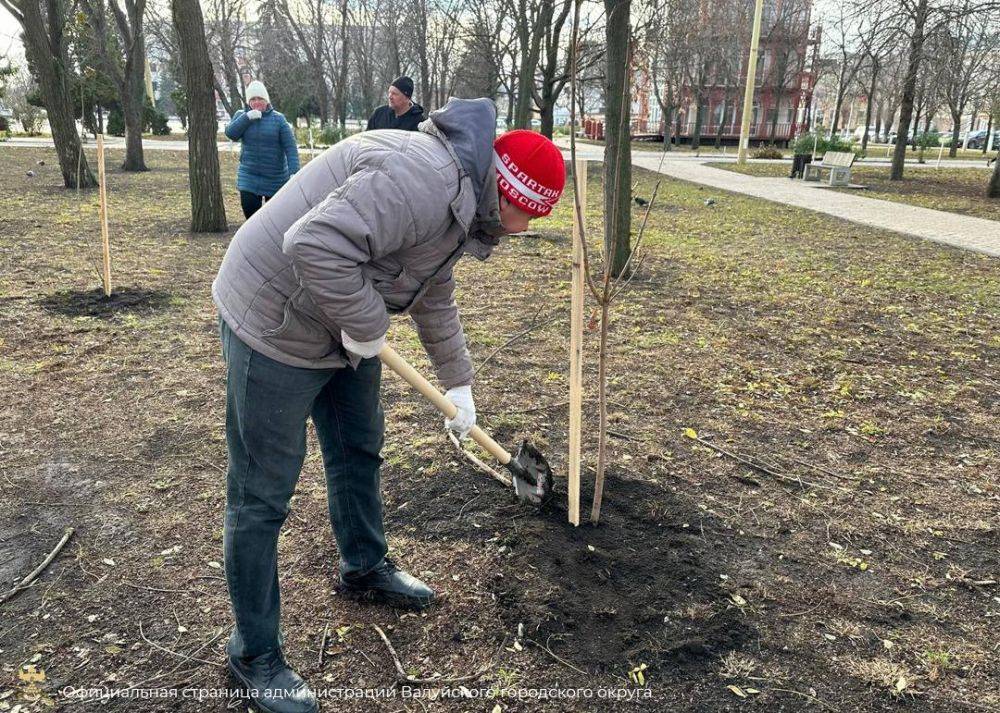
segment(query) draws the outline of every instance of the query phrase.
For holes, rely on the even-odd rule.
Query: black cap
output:
[[[395,87],[408,98],[412,98],[414,87],[414,83],[412,79],[406,76],[401,76],[392,82],[391,86]]]

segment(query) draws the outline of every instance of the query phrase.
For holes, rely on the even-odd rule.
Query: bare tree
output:
[[[668,4],[661,7],[661,12],[655,13],[646,34],[644,45],[648,60],[648,67],[656,101],[660,107],[664,140],[664,150],[671,150],[670,136],[673,123],[681,104],[686,74],[686,60],[688,53],[689,27],[694,20],[695,4],[689,0],[669,0]]]
[[[238,57],[249,55],[247,44],[247,0],[210,0],[207,4],[206,31],[213,65],[217,70],[215,89],[227,112],[232,115],[245,105],[244,87],[240,72]],[[224,79],[225,85],[219,81],[218,74]]]
[[[278,7],[283,13],[293,31],[301,49],[305,55],[318,106],[321,123],[325,125],[329,122],[330,93],[325,69],[328,54],[326,29],[328,24],[327,12],[328,4],[325,0],[304,0],[293,9],[287,0],[278,0]],[[303,17],[299,16],[298,8],[304,6]]]
[[[124,8],[115,0],[79,0],[94,34],[97,53],[104,73],[111,78],[118,91],[125,124],[126,148],[122,169],[126,171],[148,171],[144,161],[142,134],[144,119],[146,50],[143,24],[147,0],[123,0]],[[108,23],[108,16],[113,17],[115,29],[114,38]]]
[[[65,185],[69,188],[83,188],[96,186],[96,182],[84,155],[75,122],[73,104],[70,95],[70,66],[65,32],[67,5],[64,0],[1,0],[0,5],[10,13],[20,24],[27,59],[32,66],[40,89]]]
[[[986,11],[975,13],[963,13],[944,26],[940,32],[939,51],[942,67],[942,87],[945,101],[953,122],[952,137],[949,155],[954,158],[957,154],[961,119],[971,100],[979,95],[985,85],[987,62],[994,52],[998,51],[998,38],[1000,34],[1000,17],[995,13]]]
[[[797,78],[801,76],[806,59],[810,4],[807,0],[785,0],[776,7],[771,20],[763,36],[767,46],[769,62],[765,63],[762,87],[770,88],[775,98],[772,109],[770,137],[774,138],[780,118],[781,100],[790,88],[798,89]]]
[[[22,66],[12,70],[9,80],[6,84],[6,92],[0,94],[10,109],[14,120],[20,122],[25,133],[32,135],[40,131],[44,116],[41,108],[30,102],[31,95],[39,89],[27,67]]]

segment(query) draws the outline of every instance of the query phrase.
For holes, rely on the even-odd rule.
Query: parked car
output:
[[[981,149],[988,144],[989,135],[987,131],[983,130],[982,131],[974,132],[969,139],[968,148],[973,149]],[[1000,131],[993,131],[993,146],[996,147],[1000,146]]]

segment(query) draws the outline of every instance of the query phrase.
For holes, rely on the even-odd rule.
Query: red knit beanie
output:
[[[513,130],[503,134],[495,140],[494,145],[498,190],[520,209],[534,216],[547,216],[559,200],[565,184],[565,165],[561,152],[552,141],[538,133],[527,130]]]

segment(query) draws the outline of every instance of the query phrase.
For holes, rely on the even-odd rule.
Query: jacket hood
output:
[[[498,244],[500,236],[504,234],[500,221],[493,148],[497,113],[496,104],[488,98],[468,99],[451,98],[444,106],[430,113],[427,120],[420,123],[419,130],[444,138],[457,157],[466,177],[470,179],[477,207],[474,223],[469,234],[490,247]]]

